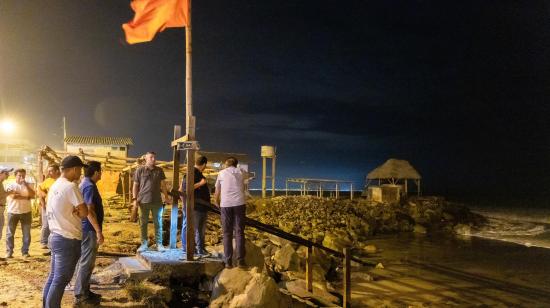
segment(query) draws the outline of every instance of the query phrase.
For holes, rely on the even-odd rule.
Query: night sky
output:
[[[193,70],[194,110],[197,121],[197,137],[203,150],[248,153],[252,159],[252,170],[260,171],[260,145],[277,145],[279,186],[283,187],[285,177],[308,177],[350,179],[362,187],[365,174],[389,158],[408,159],[422,175],[426,192],[447,195],[505,197],[550,196],[550,3],[546,1],[337,1],[194,1],[193,6]],[[61,147],[61,117],[68,116],[68,135],[106,135],[134,137],[136,145],[131,151],[132,157],[150,149],[157,151],[161,159],[170,160],[173,124],[185,124],[185,45],[183,28],[166,30],[149,43],[127,45],[120,25],[134,17],[128,1],[55,1],[1,0],[0,7],[0,99],[3,115],[17,120],[22,138]]]

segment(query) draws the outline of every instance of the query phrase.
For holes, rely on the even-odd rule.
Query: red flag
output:
[[[151,41],[158,32],[162,32],[165,28],[176,27],[184,27],[189,25],[189,0],[132,0],[131,7],[135,13],[133,20],[122,25],[124,31],[126,35],[126,41],[131,44]]]

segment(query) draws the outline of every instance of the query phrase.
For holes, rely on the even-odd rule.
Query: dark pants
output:
[[[90,280],[93,270],[95,266],[95,262],[98,250],[97,236],[95,231],[88,231],[83,233],[83,237],[81,245],[81,256],[76,270],[77,274],[75,284],[74,293],[75,297],[88,297],[90,289]]]
[[[199,253],[204,253],[205,251],[205,232],[207,216],[207,212],[205,211],[194,211],[194,220],[195,238],[196,252]]]
[[[240,206],[230,207],[221,207],[221,218],[223,235],[224,255],[224,262],[227,264],[232,264],[233,250],[233,235],[235,235],[236,243],[236,261],[244,261],[245,255],[245,242],[244,233],[245,223],[244,225],[246,210],[245,204]]]
[[[20,214],[8,213],[8,223],[6,235],[6,250],[8,254],[13,253],[14,245],[14,236],[16,229],[18,223],[21,222],[21,226],[23,238],[23,244],[21,250],[22,254],[26,254],[28,253],[31,240],[31,232],[32,216],[31,212]]]
[[[48,278],[44,287],[43,300],[43,308],[55,308],[60,307],[64,291],[65,288],[70,281],[73,275],[81,253],[81,240],[69,239],[55,233],[51,233],[49,240],[49,243],[51,251],[51,268]]]

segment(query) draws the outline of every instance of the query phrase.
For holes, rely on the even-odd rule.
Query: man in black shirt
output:
[[[207,181],[202,172],[206,168],[207,162],[207,158],[204,156],[199,156],[195,159],[194,174],[194,197],[195,201],[194,208],[194,219],[195,241],[196,248],[195,254],[204,257],[210,255],[204,248],[206,222],[207,216],[207,208],[200,204],[203,203],[210,203],[210,192],[208,186]],[[186,251],[186,229],[187,223],[185,207],[185,178],[180,186],[181,198],[184,203],[183,214],[183,221],[181,234],[182,242],[182,248],[185,255]]]

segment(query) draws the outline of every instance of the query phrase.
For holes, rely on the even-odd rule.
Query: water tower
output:
[[[275,195],[275,181],[276,167],[275,169],[276,163],[276,148],[272,146],[265,145],[261,146],[262,166],[262,198],[266,198],[266,179],[271,177],[271,181],[272,197],[276,196]],[[267,172],[266,168],[267,160],[269,157],[272,161],[271,176],[267,176]]]

